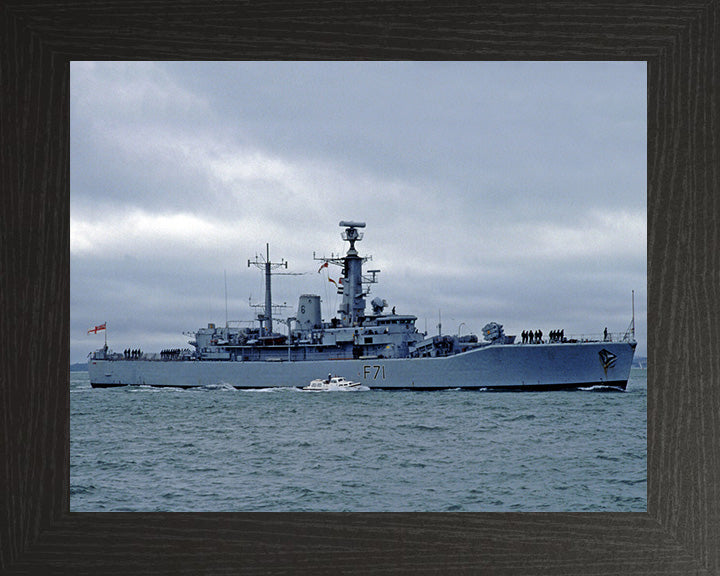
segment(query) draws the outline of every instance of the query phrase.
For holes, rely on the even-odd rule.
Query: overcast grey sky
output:
[[[365,238],[356,247],[374,259],[365,266],[382,270],[370,297],[382,296],[400,313],[416,314],[418,329],[436,334],[439,312],[445,333],[480,331],[488,321],[498,321],[511,334],[527,329],[564,329],[567,335],[626,331],[631,319],[631,293],[634,289],[638,355],[646,355],[647,235],[646,200],[646,66],[644,62],[350,62],[220,62],[73,62],[71,66],[71,362],[80,362],[104,342],[103,333],[87,335],[87,329],[107,321],[109,346],[119,352],[130,346],[150,352],[170,347],[188,347],[185,332],[225,320],[225,274],[229,320],[251,320],[256,312],[247,304],[263,302],[262,272],[246,264],[270,244],[271,260],[288,260],[288,271],[305,275],[274,277],[274,302],[288,304],[285,315],[295,315],[299,294],[321,294],[325,321],[337,310],[338,298],[313,257],[345,251],[337,222],[344,219],[366,221]]]

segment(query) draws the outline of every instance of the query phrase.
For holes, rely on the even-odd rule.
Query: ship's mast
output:
[[[362,265],[363,261],[355,248],[355,242],[362,240],[363,234],[357,231],[357,227],[364,227],[366,223],[342,221],[339,225],[347,227],[342,235],[343,240],[348,241],[350,246],[346,255],[343,279],[343,298],[342,309],[350,325],[356,324],[364,316],[365,302],[362,287]]]
[[[229,326],[228,319],[228,306],[227,285],[227,279],[226,270],[224,270],[224,278],[225,300],[225,326],[226,330]]]
[[[342,326],[349,326],[358,325],[365,316],[365,297],[370,291],[363,291],[363,284],[370,284],[378,282],[376,276],[379,270],[372,270],[368,271],[372,276],[363,276],[362,266],[365,261],[372,260],[370,256],[363,257],[359,256],[354,244],[363,239],[363,234],[356,229],[363,228],[367,225],[363,222],[347,221],[340,221],[339,226],[345,228],[341,235],[342,239],[349,242],[350,246],[345,257],[323,257],[314,259],[342,266],[342,286],[338,288],[338,293],[342,294],[343,299],[338,311]]]
[[[270,261],[269,252],[269,244],[266,244],[266,258],[256,255],[255,261],[248,260],[248,267],[253,265],[265,272],[265,311],[262,319],[267,334],[272,334],[272,309],[271,282],[272,270],[277,269],[282,267],[287,268],[287,262],[283,259],[278,263],[274,263]]]
[[[625,333],[624,338],[626,341],[629,337],[631,341],[635,342],[635,315],[634,294],[634,290],[632,290],[632,315],[631,322],[627,329]]]

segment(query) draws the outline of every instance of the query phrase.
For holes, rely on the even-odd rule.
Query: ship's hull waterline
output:
[[[277,358],[273,361],[121,360],[91,360],[88,365],[91,386],[98,388],[130,385],[183,388],[225,386],[242,389],[286,387],[302,388],[312,380],[332,375],[340,375],[374,389],[412,389],[416,390],[467,389],[522,391],[545,391],[603,386],[620,389],[626,388],[635,347],[635,342],[579,342],[574,343],[518,344],[489,345],[446,357],[304,361],[283,361]]]

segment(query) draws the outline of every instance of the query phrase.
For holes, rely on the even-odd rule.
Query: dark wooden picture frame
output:
[[[0,572],[10,574],[377,574],[720,574],[720,347],[720,282],[717,256],[720,173],[720,36],[720,0],[679,2],[455,2],[247,2],[141,1],[84,3],[7,0],[0,6],[0,166],[0,331]],[[461,513],[449,514],[335,513],[122,514],[69,513],[69,201],[70,197],[69,76],[71,60],[138,59],[291,59],[646,60],[648,67],[648,504],[647,513]]]

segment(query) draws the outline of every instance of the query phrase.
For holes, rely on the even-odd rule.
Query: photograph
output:
[[[351,62],[245,61],[73,61],[70,66],[70,506],[71,512],[645,512],[647,508],[647,166],[648,126],[646,61]]]

